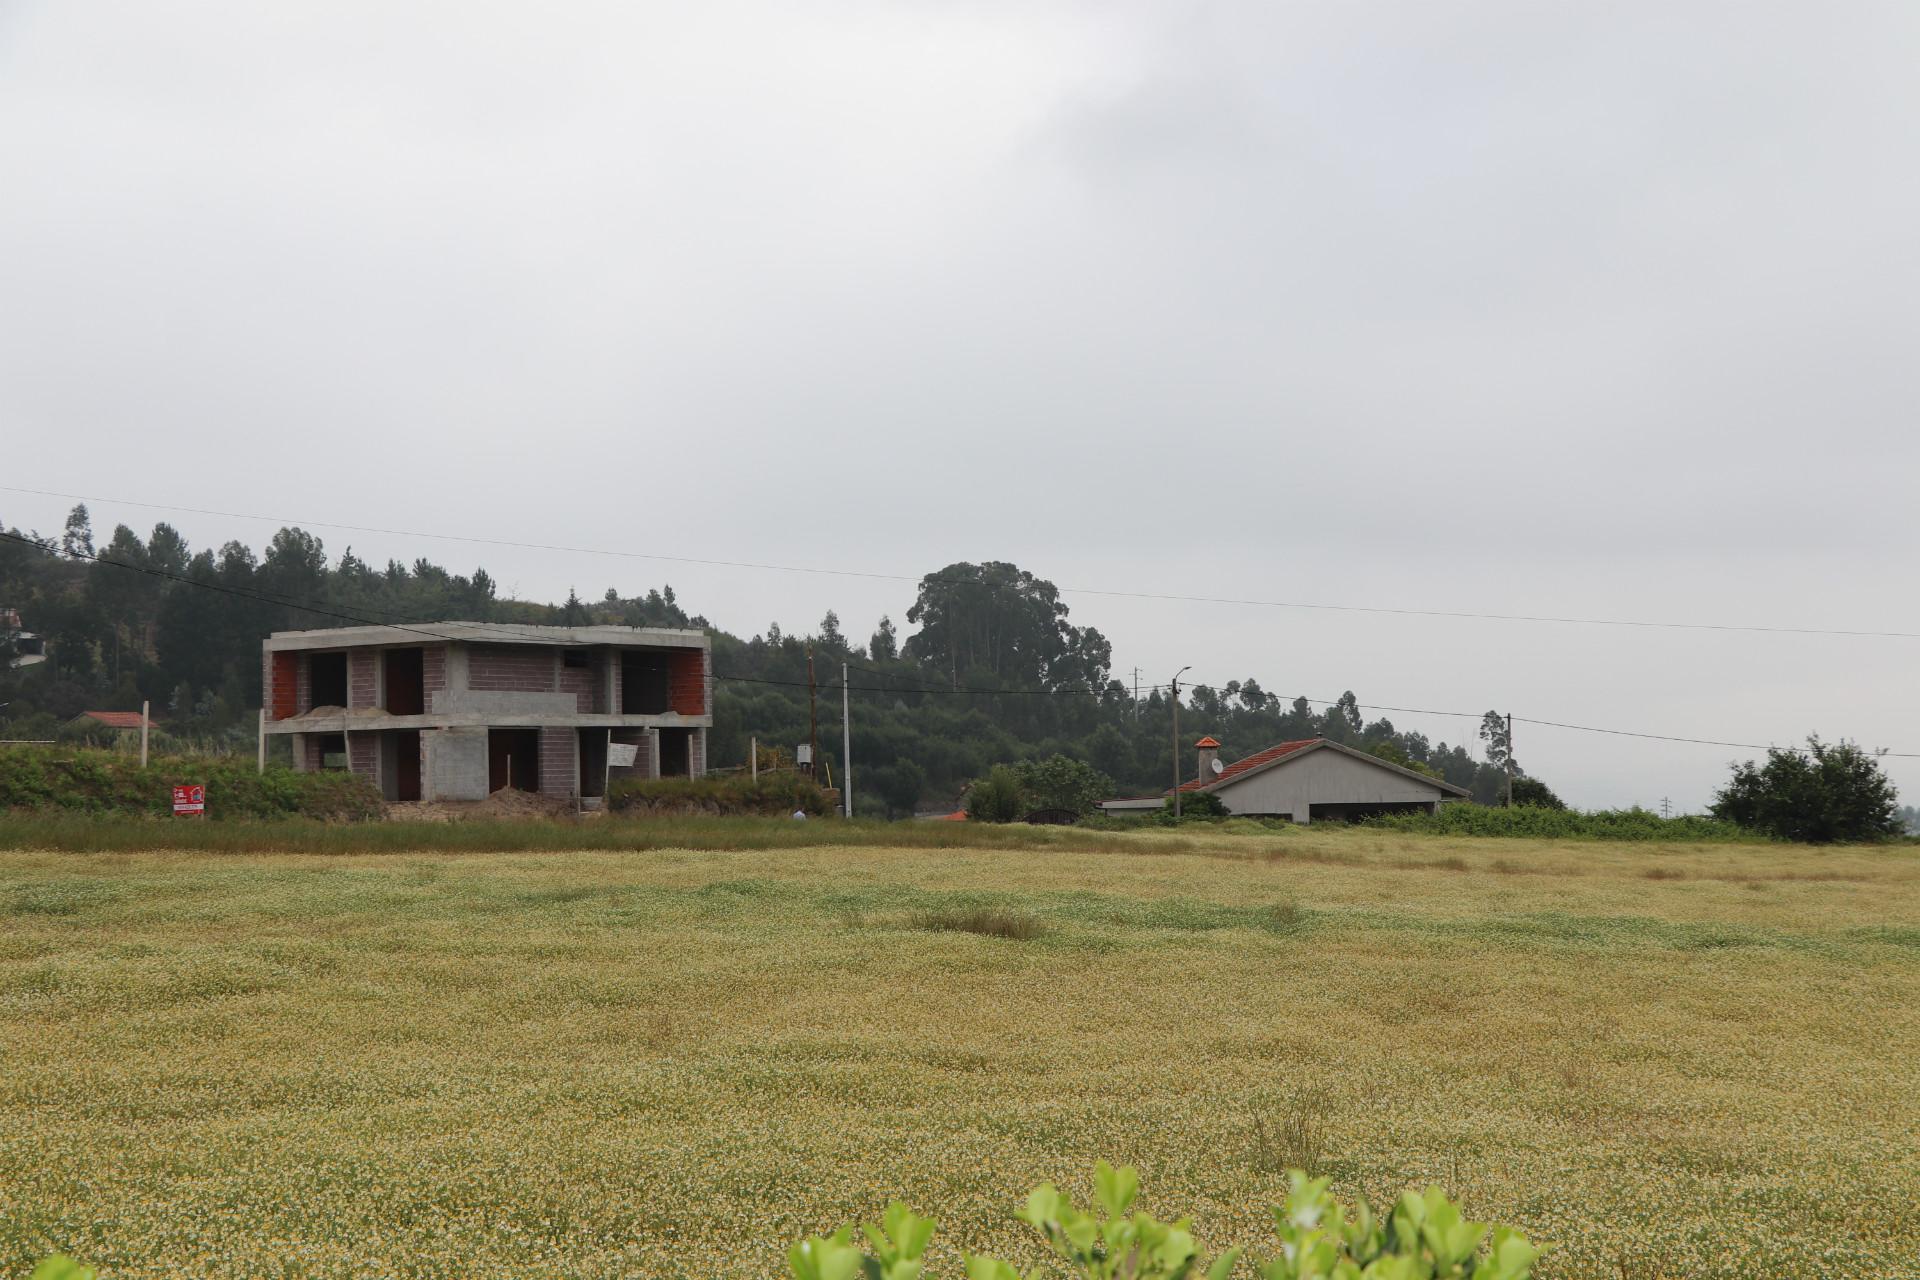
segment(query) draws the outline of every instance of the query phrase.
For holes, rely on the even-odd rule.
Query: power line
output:
[[[405,623],[369,618],[328,605],[196,579],[151,566],[143,566],[86,552],[64,553],[48,544],[0,529],[0,538],[54,556],[69,554],[82,559],[236,597],[251,599],[362,625],[387,626],[441,642],[472,639],[462,634],[430,631]],[[1515,715],[1516,722],[1573,731],[1692,745],[1707,745],[1754,750],[1771,750],[1769,745],[1588,726]],[[903,693],[970,696],[1099,696],[1093,689],[991,689],[978,687],[902,689],[848,685],[851,691],[899,694]],[[1484,713],[1398,707],[1367,703],[1365,709],[1394,713],[1480,719]],[[807,687],[804,682],[715,674],[712,679],[725,682]],[[525,639],[537,638],[526,632],[513,632],[513,624],[483,624]],[[1920,759],[1920,753],[1881,751],[1887,758]],[[1338,706],[1339,700],[1304,698],[1311,705]],[[888,678],[891,674],[857,666],[862,672]],[[584,644],[589,642],[567,639],[563,643]],[[1150,692],[1166,686],[1150,686]],[[551,642],[552,636],[536,637]]]
[[[1057,585],[1056,590],[1068,594],[1172,603],[1209,604],[1327,612],[1660,630],[1918,640],[1920,632],[1587,617],[1568,615],[1482,612],[1214,596],[1198,596]],[[38,496],[307,527],[581,555],[594,555],[668,563],[911,583],[947,581],[978,586],[994,585],[968,579],[762,562],[692,557],[351,524],[336,521],[306,520],[69,493],[28,487],[0,485],[0,491]]]

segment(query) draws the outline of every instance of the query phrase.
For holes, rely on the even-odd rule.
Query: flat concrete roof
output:
[[[386,646],[446,642],[539,645],[558,647],[592,646],[710,648],[710,640],[705,630],[604,625],[573,627],[526,624],[453,621],[447,622],[366,626],[275,632],[262,644],[269,651],[342,648],[373,645]]]

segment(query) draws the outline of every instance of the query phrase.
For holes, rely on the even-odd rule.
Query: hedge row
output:
[[[1729,822],[1698,816],[1666,817],[1642,808],[1587,811],[1553,809],[1523,805],[1509,808],[1460,803],[1442,805],[1438,814],[1420,813],[1377,815],[1362,819],[1367,825],[1401,831],[1460,836],[1637,841],[1750,841],[1766,839]]]
[[[697,778],[619,779],[608,790],[610,811],[643,815],[788,815],[799,810],[816,817],[827,812],[826,796],[817,784],[794,772],[767,772],[757,778],[738,774]]]
[[[195,784],[206,787],[206,815],[209,819],[310,817],[331,820],[357,821],[379,818],[383,809],[380,793],[370,780],[341,771],[298,773],[277,765],[259,773],[253,760],[239,757],[154,756],[144,771],[136,757],[94,748],[0,748],[0,811],[65,812],[105,815],[164,817],[172,815],[172,787]]]

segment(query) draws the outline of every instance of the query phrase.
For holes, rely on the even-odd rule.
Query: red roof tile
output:
[[[108,727],[119,729],[137,729],[141,727],[141,714],[136,712],[108,711],[84,711],[82,716],[96,721]]]
[[[1219,748],[1222,744],[1211,736],[1206,736],[1195,743],[1196,748]]]
[[[965,810],[957,810],[951,813],[940,816],[934,820],[940,821],[959,822],[963,822],[969,820]]]
[[[1190,781],[1181,785],[1180,791],[1190,792],[1229,781],[1237,776],[1314,745],[1323,739],[1313,738],[1282,743],[1254,754],[1228,765],[1211,779]]]

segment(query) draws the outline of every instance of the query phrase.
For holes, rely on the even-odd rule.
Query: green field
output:
[[[1314,831],[1042,840],[1033,848],[813,848],[418,854],[0,852],[0,1277],[58,1246],[117,1276],[775,1276],[792,1238],[876,1213],[895,1194],[940,1219],[937,1274],[963,1243],[1030,1264],[1039,1258],[1008,1210],[1042,1179],[1083,1193],[1096,1156],[1138,1165],[1149,1210],[1190,1214],[1206,1248],[1265,1241],[1290,1119],[1321,1117],[1320,1164],[1341,1194],[1385,1198],[1431,1179],[1554,1248],[1547,1277],[1920,1276],[1920,850],[1562,844]],[[1024,941],[951,929],[977,907],[1038,930]]]

